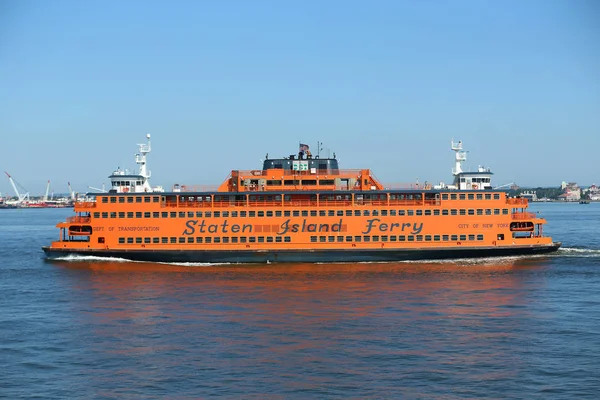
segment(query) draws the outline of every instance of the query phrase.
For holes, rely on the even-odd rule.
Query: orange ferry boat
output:
[[[150,174],[146,167],[146,156],[150,151],[150,135],[147,144],[141,144],[135,161],[140,167],[138,175],[117,169],[111,176],[111,189],[106,193],[90,194],[91,198],[74,206],[75,215],[58,224],[60,238],[43,248],[48,258],[59,258],[69,255],[86,255],[122,258],[141,261],[226,263],[391,261],[542,254],[556,251],[562,244],[543,234],[544,219],[527,210],[528,199],[509,197],[505,191],[491,188],[491,171],[480,167],[477,172],[464,172],[461,167],[467,156],[460,142],[450,144],[455,152],[454,184],[449,185],[409,185],[397,188],[387,187],[380,183],[369,169],[351,170],[340,169],[336,158],[312,156],[307,145],[301,144],[298,154],[279,159],[265,159],[261,170],[233,170],[219,187],[212,190],[176,185],[169,193],[149,185]]]

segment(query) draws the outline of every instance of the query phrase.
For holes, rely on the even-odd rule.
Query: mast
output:
[[[50,180],[48,180],[47,183],[45,194],[43,198],[43,201],[46,202],[48,201],[48,198],[50,186]]]
[[[452,171],[452,174],[456,176],[463,172],[462,167],[462,162],[466,160],[467,156],[466,151],[463,151],[462,141],[454,142],[454,138],[451,141],[451,148],[455,153],[455,166]]]

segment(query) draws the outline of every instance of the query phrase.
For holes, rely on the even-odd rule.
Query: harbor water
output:
[[[211,397],[269,399],[341,398],[368,399],[409,398],[596,399],[600,390],[600,203],[582,204],[535,203],[529,208],[547,218],[545,233],[564,244],[559,252],[547,256],[424,262],[269,265],[197,265],[144,263],[86,258],[46,261],[41,248],[59,237],[55,224],[73,212],[69,209],[0,209],[0,398],[87,399],[194,399]]]

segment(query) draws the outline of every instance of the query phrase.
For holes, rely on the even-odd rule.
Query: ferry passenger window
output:
[[[186,239],[185,237],[181,237],[180,236],[179,241],[180,244],[185,243]]]
[[[468,215],[475,215],[475,210],[473,209],[469,209],[468,211]]]
[[[188,237],[187,239],[187,243],[189,244],[193,244],[194,242],[194,238],[192,237]]]
[[[477,236],[477,240],[479,241],[483,241],[484,240],[483,235],[484,234],[478,234]]]
[[[108,218],[108,213],[106,212],[102,212],[102,218]]]
[[[430,235],[425,235],[425,241],[430,241],[432,240],[432,236]]]
[[[175,212],[170,212],[170,218],[175,218],[177,217],[177,213]]]
[[[179,218],[184,218],[186,217],[186,213],[184,212],[179,212]]]
[[[125,238],[122,237],[118,239],[118,243],[120,244],[124,244],[125,242]]]
[[[134,202],[134,198],[132,197],[127,197],[127,203],[132,203]]]
[[[368,210],[364,210],[363,212],[363,216],[370,216],[370,211]]]
[[[355,236],[354,238],[354,242],[360,242],[362,241],[362,237],[360,236]]]
[[[205,218],[210,218],[212,215],[213,214],[209,211],[206,211],[205,214]]]
[[[134,217],[134,213],[132,212],[127,212],[127,218],[132,218]]]
[[[354,210],[354,216],[361,216],[361,211],[359,210]]]
[[[398,236],[398,241],[404,242],[405,240],[406,242],[406,236],[402,235]]]
[[[238,237],[232,237],[231,239],[231,243],[238,243]]]
[[[408,210],[407,214],[409,215],[407,216],[413,216],[414,214],[414,210]]]
[[[476,196],[477,200],[481,200],[483,199],[483,195],[481,194],[477,194]]]
[[[309,216],[308,215],[308,211],[307,210],[303,210],[302,212],[302,216],[305,217]]]
[[[492,215],[492,210],[490,209],[485,209],[485,215]]]
[[[290,211],[284,211],[284,216],[286,217],[290,217],[291,213]]]
[[[410,242],[414,241],[414,237],[413,235],[409,235],[408,237],[408,241]]]
[[[458,241],[458,235],[451,235],[451,241]]]
[[[271,236],[270,236],[266,237],[267,244],[268,243],[272,243],[273,241],[273,237]]]
[[[116,203],[116,197],[110,197],[110,203]]]
[[[443,210],[442,211],[442,215],[446,216],[449,215],[449,210],[445,209]]]
[[[459,211],[459,215],[466,215],[466,210],[464,209],[460,209]]]
[[[449,235],[442,235],[442,240],[445,241],[449,241]]]
[[[240,211],[240,217],[246,217],[247,213],[246,211]]]
[[[176,237],[170,237],[170,243],[172,244],[176,244],[177,242]]]
[[[477,215],[483,215],[483,209],[477,209]]]
[[[249,237],[249,242],[251,243],[255,243],[256,241],[256,237]]]
[[[145,237],[144,239],[144,243],[149,244],[151,243],[151,239],[149,237]]]
[[[417,241],[423,241],[423,235],[417,235],[416,238]]]
[[[352,236],[346,236],[345,239],[346,242],[352,242]]]
[[[221,238],[219,237],[214,237],[214,243],[219,243],[221,242]]]
[[[276,217],[280,217],[282,216],[282,212],[280,211],[275,211],[275,215]]]
[[[405,210],[398,210],[398,215],[401,216],[405,216]]]
[[[397,238],[396,236],[390,236],[390,241],[392,242],[396,242]]]
[[[503,209],[502,212],[503,215],[507,215],[509,214],[509,210],[507,209]]]
[[[266,216],[269,217],[273,217],[273,211],[266,211]]]
[[[152,243],[154,244],[158,244],[159,242],[159,238],[157,237],[153,237],[152,239]]]
[[[388,214],[388,210],[381,210],[381,215],[383,216],[387,216]]]
[[[249,217],[253,218],[251,217],[256,217],[256,212],[254,211],[249,211],[249,215],[248,213]]]
[[[168,243],[168,238],[166,237],[161,237],[161,243],[166,244]]]
[[[205,239],[205,243],[210,243],[212,242],[212,238],[210,237],[206,237]]]
[[[379,214],[378,210],[373,210],[372,215],[373,216],[378,216]]]
[[[496,193],[494,195],[494,200],[499,200],[500,198],[500,194]]]
[[[221,211],[215,211],[214,213],[214,217],[217,218],[219,218],[221,213],[219,212]]]
[[[312,217],[316,217],[317,215],[317,211],[315,210],[311,210],[310,212],[310,216]]]
[[[285,238],[284,236],[284,242],[288,243],[291,242],[291,238],[290,236],[286,236]]]
[[[142,212],[136,212],[135,215],[136,218],[142,218]]]
[[[463,234],[459,236],[460,240],[461,241],[465,241],[466,239],[466,235]]]
[[[196,237],[196,243],[199,244],[203,243],[203,237]]]
[[[334,210],[328,210],[328,216],[335,216],[335,214]]]
[[[374,242],[378,242],[379,240],[379,236],[376,235],[372,237],[372,241]]]
[[[448,200],[448,195],[449,194],[446,193],[442,194],[442,200]]]
[[[487,200],[491,200],[491,194],[485,194],[485,199]]]
[[[500,210],[498,209],[494,209],[494,215],[500,215]]]
[[[344,211],[343,210],[339,210],[336,212],[337,216],[342,216],[344,215]]]
[[[440,241],[440,235],[434,235],[433,240],[436,241]]]
[[[434,211],[433,209],[433,214],[434,216],[438,216],[440,215],[440,211],[439,209],[435,209]],[[427,214],[427,209],[426,211],[426,215],[430,215],[431,214]]]
[[[335,237],[333,236],[328,236],[327,239],[328,242],[333,242],[335,241]]]
[[[135,200],[136,203],[140,203],[142,202],[142,198],[140,197],[136,197]]]
[[[460,194],[459,197],[460,200],[464,200],[466,199],[466,195],[464,194]]]
[[[136,237],[135,240],[136,244],[141,244],[142,242],[142,238],[140,237]]]
[[[296,217],[300,216],[300,214],[298,210],[294,210],[293,212],[293,216]]]
[[[264,211],[258,211],[258,217],[263,217],[265,216]]]
[[[153,218],[158,218],[160,217],[160,213],[158,212],[153,212]]]
[[[275,240],[277,243],[281,243],[282,242],[282,238],[281,236],[277,236],[276,235]]]
[[[108,203],[108,198],[103,196],[102,198],[101,196],[101,202],[104,203]]]
[[[396,210],[391,210],[389,211],[390,215],[391,216],[396,216]]]
[[[150,218],[151,216],[151,212],[144,212],[144,218]]]
[[[337,242],[343,242],[344,237],[342,236],[337,236]]]
[[[474,194],[470,193],[472,194],[468,194],[468,199],[470,200],[474,200]]]
[[[151,201],[151,197],[146,196],[145,198],[144,196],[144,202],[146,203],[150,203]]]
[[[371,241],[371,237],[367,235],[366,235],[364,236],[363,237],[363,242],[369,242]]]
[[[384,235],[382,236],[381,237],[381,241],[383,242],[387,242],[388,240],[388,236]]]
[[[119,203],[123,203],[125,202],[125,198],[123,197],[119,197],[118,200]]]
[[[110,218],[116,218],[117,214],[116,212],[111,212],[110,214]]]
[[[468,240],[470,241],[474,241],[475,239],[475,235],[471,234],[469,235],[468,236]]]
[[[238,217],[238,212],[236,211],[232,211],[231,214],[231,216],[235,218],[236,217]]]
[[[152,200],[154,203],[158,203],[160,198],[158,196],[154,196],[152,199]]]
[[[229,212],[227,211],[223,211],[222,213],[222,217],[226,217],[225,218],[229,217]]]
[[[311,236],[310,239],[311,242],[316,243],[317,241],[317,236]]]
[[[133,244],[133,239],[134,238],[130,237],[128,238],[127,239],[127,243],[129,244]]]

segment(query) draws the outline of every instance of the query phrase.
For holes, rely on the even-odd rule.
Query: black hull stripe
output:
[[[472,248],[465,247],[456,249],[420,249],[402,250],[398,249],[330,250],[301,250],[247,251],[243,250],[229,251],[175,250],[96,250],[54,249],[47,247],[43,248],[48,258],[62,258],[69,255],[109,257],[129,259],[133,261],[166,262],[215,263],[269,263],[325,262],[377,262],[450,259],[465,258],[475,258],[542,254],[556,252],[560,246],[560,242],[545,246],[527,246]]]

